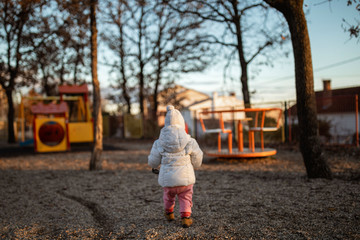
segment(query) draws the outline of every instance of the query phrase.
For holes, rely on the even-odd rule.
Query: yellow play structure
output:
[[[94,138],[93,131],[93,122],[91,116],[90,105],[88,99],[88,88],[86,84],[82,85],[65,85],[59,86],[59,96],[39,97],[23,97],[20,106],[21,139],[23,144],[25,141],[25,105],[24,103],[26,100],[31,102],[30,111],[32,115],[33,137],[34,148],[36,152],[42,152],[65,151],[70,150],[70,143],[93,142]]]

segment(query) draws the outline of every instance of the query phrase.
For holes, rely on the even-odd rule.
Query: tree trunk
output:
[[[11,88],[7,88],[6,90],[6,94],[8,103],[8,119],[7,117],[8,123],[8,143],[16,143],[14,126],[15,116],[15,112],[14,108],[12,92],[13,92]]]
[[[61,66],[59,74],[60,81],[60,85],[64,85],[65,81],[64,79],[65,71],[65,65],[63,57],[61,61]]]
[[[140,71],[139,75],[140,73],[139,80],[139,96],[140,106],[140,110],[141,114],[144,114],[144,83],[145,79],[144,81],[144,67],[142,61],[140,64]]]
[[[119,30],[120,32],[120,71],[122,76],[122,80],[121,85],[123,96],[126,102],[127,106],[127,113],[130,114],[131,112],[131,99],[128,93],[127,86],[127,77],[125,71],[125,56],[123,30],[123,26],[122,23]]]
[[[157,119],[158,103],[158,98],[157,100],[158,94],[158,87],[159,83],[157,82],[156,82],[153,94],[153,104],[152,117],[153,121],[156,121],[157,123]]]
[[[128,93],[127,86],[127,78],[125,72],[125,67],[124,60],[125,62],[125,57],[123,53],[120,53],[121,57],[120,55],[121,62],[120,66],[120,70],[122,77],[121,85],[123,96],[124,100],[125,99],[127,106],[127,113],[130,114],[131,112],[131,99]],[[120,51],[124,51],[122,47],[121,46],[122,50]]]
[[[157,58],[157,63],[156,76],[154,89],[153,96],[153,104],[152,119],[157,122],[158,101],[158,92],[161,79],[162,68],[160,48],[160,41],[159,39],[158,46],[159,50]]]
[[[90,161],[90,170],[101,170],[102,168],[101,154],[103,149],[103,136],[102,119],[101,104],[100,85],[98,80],[97,71],[97,35],[96,18],[96,14],[97,0],[90,0],[90,14],[91,36],[91,69],[92,73],[93,93],[93,115],[94,121],[93,119],[94,125],[94,145]]]
[[[143,59],[142,44],[142,40],[143,42],[145,32],[143,24],[144,24],[144,17],[145,13],[144,9],[144,5],[142,5],[141,8],[140,18],[138,24],[138,49],[139,73],[139,91],[140,111],[144,119],[144,98],[145,98],[144,94],[145,78],[145,74],[144,72],[145,68],[145,64]]]
[[[248,64],[245,58],[243,42],[242,35],[241,22],[241,17],[238,12],[237,7],[237,1],[232,1],[234,12],[233,22],[235,26],[236,30],[237,44],[237,49],[239,60],[241,72],[240,80],[242,87],[243,101],[244,99],[245,108],[250,108],[251,106],[249,91],[248,84],[248,74],[247,70]]]
[[[126,102],[127,108],[127,113],[130,114],[131,112],[131,99],[127,91],[126,81],[127,82],[125,79],[126,79],[124,71],[124,69],[122,66],[122,70],[123,80],[121,84],[123,93],[123,96]]]
[[[242,71],[240,79],[241,79],[242,87],[242,91],[244,103],[245,108],[251,108],[251,103],[249,91],[248,82],[247,65],[248,64],[244,64],[247,66],[241,67],[241,69]]]
[[[318,128],[316,102],[314,89],[313,72],[311,51],[310,46],[310,42],[305,15],[303,11],[303,0],[290,0],[286,1],[280,0],[265,0],[271,5],[281,12],[285,17],[288,23],[291,35],[295,64],[296,91],[297,99],[297,106],[300,134],[300,148],[307,172],[308,178],[332,178],[331,170],[326,162],[318,134]]]
[[[76,85],[77,85],[77,71],[78,67],[77,69],[78,63],[78,62],[77,60],[74,64],[74,68],[73,79],[73,84]]]

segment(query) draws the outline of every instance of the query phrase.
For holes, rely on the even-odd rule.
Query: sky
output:
[[[360,39],[350,39],[349,34],[345,32],[341,26],[344,18],[351,23],[355,23],[355,19],[360,20],[360,13],[356,11],[354,6],[346,7],[346,0],[334,0],[330,3],[325,0],[305,0],[305,5],[304,10],[309,13],[306,15],[311,45],[314,74],[314,85],[315,91],[322,90],[323,79],[331,79],[331,88],[335,89],[356,86],[360,86]],[[288,101],[296,99],[295,92],[294,61],[292,53],[288,58],[280,58],[273,62],[273,67],[262,67],[260,73],[256,74],[252,73],[250,66],[250,76],[249,84],[252,102]],[[237,96],[242,100],[241,87],[238,72],[233,75],[234,81],[227,80],[223,80],[222,66],[216,65],[210,67],[207,71],[200,73],[195,73],[182,76],[176,83],[195,90],[210,94],[216,90],[220,94],[227,94],[231,91],[235,91]],[[105,70],[100,67],[99,71]]]
[[[307,16],[308,27],[311,45],[314,74],[314,87],[316,91],[322,90],[322,79],[331,79],[331,85],[333,89],[355,86],[360,86],[360,41],[355,39],[350,39],[349,34],[344,32],[341,26],[343,17],[350,22],[354,22],[355,17],[360,18],[354,7],[346,7],[345,0],[333,1],[331,3],[315,4],[323,1],[314,1],[307,0],[305,10],[310,12]],[[251,91],[257,90],[252,96],[251,100],[255,102],[295,100],[294,58],[292,54],[287,58],[279,59],[273,62],[274,67],[263,67],[258,75],[250,74],[249,86]],[[178,81],[178,84],[182,84],[190,88],[210,94],[215,91],[221,92],[225,94],[235,89],[237,96],[242,97],[240,84],[238,74],[234,77],[237,81],[223,81],[223,73],[218,70],[223,68],[215,66],[204,73],[200,73],[189,75]]]

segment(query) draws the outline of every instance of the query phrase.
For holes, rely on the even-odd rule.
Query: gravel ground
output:
[[[162,201],[162,190],[157,183],[157,175],[152,174],[146,160],[151,147],[152,141],[134,141],[106,140],[103,156],[104,171],[87,171],[90,152],[83,148],[75,149],[71,152],[61,153],[33,154],[31,149],[0,146],[0,227],[0,237],[4,239],[360,239],[360,154],[358,149],[333,149],[327,152],[330,165],[335,176],[333,180],[315,179],[307,179],[301,155],[296,149],[280,147],[275,157],[247,160],[224,160],[205,157],[201,168],[196,171],[197,182],[194,188],[193,226],[187,229],[181,228],[179,215],[176,207],[176,222],[167,222],[163,216]]]

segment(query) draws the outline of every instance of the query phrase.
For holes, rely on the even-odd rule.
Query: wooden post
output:
[[[358,103],[358,95],[356,95],[355,98],[355,103],[356,119],[356,146],[359,147],[359,118]]]

